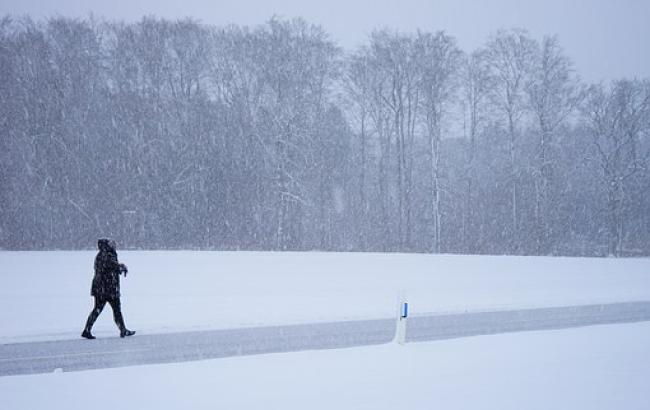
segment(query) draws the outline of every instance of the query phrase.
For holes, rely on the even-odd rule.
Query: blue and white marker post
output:
[[[398,314],[396,330],[395,341],[401,345],[405,344],[406,330],[407,321],[409,313],[409,306],[406,301],[405,297],[401,296],[398,303]]]

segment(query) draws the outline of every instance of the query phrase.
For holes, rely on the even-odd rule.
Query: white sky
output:
[[[491,33],[499,28],[520,27],[527,28],[536,37],[546,34],[558,34],[561,42],[574,61],[577,70],[586,80],[597,81],[623,77],[650,77],[650,0],[396,0],[334,0],[320,1],[298,0],[180,0],[4,0],[0,4],[0,14],[28,14],[34,17],[61,16],[85,16],[90,13],[111,19],[133,21],[150,14],[171,19],[190,16],[210,25],[232,23],[250,25],[262,23],[275,14],[287,17],[300,16],[311,22],[321,24],[341,46],[350,49],[363,42],[373,28],[390,27],[404,31],[423,30],[444,30],[457,38],[461,46],[467,51],[481,45]]]

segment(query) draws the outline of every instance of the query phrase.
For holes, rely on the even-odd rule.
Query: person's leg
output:
[[[116,324],[120,330],[120,337],[130,336],[136,333],[135,332],[127,329],[124,323],[123,316],[121,310],[121,302],[119,298],[108,300],[113,310],[114,320]]]
[[[110,304],[113,311],[114,320],[121,332],[125,327],[123,316],[121,310],[121,303],[119,298],[113,298],[108,301],[109,305]]]
[[[95,296],[95,304],[93,309],[90,313],[87,320],[86,325],[82,334],[82,336],[90,339],[94,338],[91,333],[92,326],[102,311],[106,303],[105,299]]]

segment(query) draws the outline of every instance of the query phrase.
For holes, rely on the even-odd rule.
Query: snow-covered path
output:
[[[0,376],[53,372],[58,369],[68,371],[190,361],[255,354],[339,348],[387,343],[394,337],[395,320],[386,319],[300,325],[146,335],[137,335],[132,338],[121,339],[116,337],[94,340],[72,340],[10,344],[0,345]],[[554,329],[601,324],[650,321],[650,302],[621,303],[503,311],[458,313],[415,317],[409,320],[407,331],[407,341],[426,341],[469,336],[533,330]]]

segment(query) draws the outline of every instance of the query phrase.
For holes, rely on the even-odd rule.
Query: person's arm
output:
[[[117,271],[118,273],[119,274],[123,274],[126,278],[127,272],[128,274],[128,269],[126,265],[118,262],[117,253],[115,253],[111,255],[111,260],[112,264],[111,268]]]
[[[120,270],[120,263],[118,262],[117,255],[114,253],[108,253],[107,257],[105,259],[105,269],[109,272],[117,271],[118,273]]]

